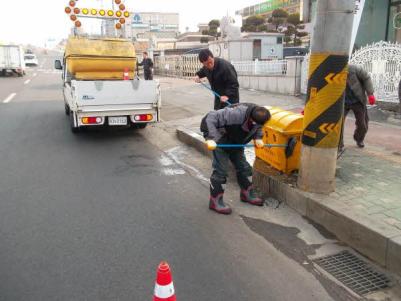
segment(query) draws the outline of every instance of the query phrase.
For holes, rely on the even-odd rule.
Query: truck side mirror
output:
[[[63,67],[60,60],[55,60],[55,69],[59,70],[63,70]]]

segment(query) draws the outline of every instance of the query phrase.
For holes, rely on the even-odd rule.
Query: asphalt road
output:
[[[252,221],[238,216],[221,216],[207,210],[208,189],[195,177],[191,176],[146,139],[141,132],[128,129],[87,131],[78,135],[72,135],[63,108],[60,73],[51,69],[55,56],[39,57],[40,66],[30,69],[26,77],[0,78],[0,300],[151,300],[156,268],[160,260],[166,260],[171,264],[178,300],[232,300],[307,301],[346,300],[327,290],[327,281],[322,281],[296,261],[264,239],[261,233],[269,231],[269,224],[254,223],[260,231],[252,230]],[[297,237],[289,235],[287,243],[289,250]],[[169,111],[169,100],[165,98],[165,108]],[[286,238],[286,231],[281,234],[281,239]],[[12,95],[8,102],[2,103]]]

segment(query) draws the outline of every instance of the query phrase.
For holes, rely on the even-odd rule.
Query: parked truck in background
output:
[[[92,38],[73,36],[68,39],[64,54],[63,61],[56,60],[55,68],[63,71],[62,75],[65,112],[69,116],[71,131],[76,134],[82,127],[105,126],[130,126],[134,128],[145,128],[147,124],[160,121],[161,98],[159,82],[154,80],[145,81],[138,78],[135,73],[137,59],[134,46],[131,41],[123,39]]]
[[[21,77],[25,75],[25,69],[24,52],[21,46],[15,45],[0,45],[0,72],[4,77],[8,73],[12,73],[16,74]]]

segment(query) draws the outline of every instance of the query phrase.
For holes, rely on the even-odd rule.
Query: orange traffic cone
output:
[[[125,69],[124,67],[123,80],[128,80],[130,79],[129,74],[129,69],[127,66]]]
[[[170,268],[167,262],[161,262],[158,267],[156,280],[154,292],[154,296],[153,300],[156,301],[176,301],[176,299],[174,287],[171,273]]]

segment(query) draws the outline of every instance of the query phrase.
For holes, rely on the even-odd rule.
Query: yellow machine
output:
[[[283,172],[289,174],[299,169],[301,144],[300,140],[303,127],[303,115],[279,109],[281,108],[265,106],[271,112],[271,118],[266,124],[263,129],[264,135],[263,139],[265,144],[285,144],[290,145],[286,148],[270,148],[256,149],[256,156],[278,170]],[[288,147],[292,148],[289,156],[288,152]],[[296,143],[291,144],[291,140]]]
[[[123,73],[128,72],[129,78],[133,79],[135,75],[137,60],[134,46],[131,41],[123,39],[96,39],[81,37],[70,37],[67,43],[64,57],[65,61],[64,64],[68,67],[68,71],[73,79],[82,80],[119,80],[123,79]]]

